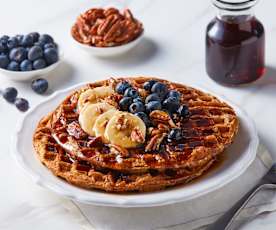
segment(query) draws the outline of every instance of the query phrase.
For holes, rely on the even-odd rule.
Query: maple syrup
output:
[[[218,16],[208,24],[206,34],[206,69],[209,76],[218,83],[229,85],[236,85],[248,83],[255,81],[263,75],[265,70],[265,32],[262,23],[251,13],[251,7],[255,4],[255,0],[247,1],[243,0],[233,1],[227,0],[222,1],[218,0],[213,0],[214,4],[219,10]]]

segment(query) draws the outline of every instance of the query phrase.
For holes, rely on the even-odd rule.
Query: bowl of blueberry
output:
[[[48,74],[58,66],[61,60],[62,53],[60,51],[52,36],[45,34],[40,34],[36,32],[34,32],[24,35],[18,35],[11,37],[5,35],[0,37],[0,73],[5,76],[12,80],[19,81],[25,81]]]

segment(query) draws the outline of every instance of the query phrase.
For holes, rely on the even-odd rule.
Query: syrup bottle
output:
[[[236,85],[248,83],[255,81],[263,75],[265,70],[265,34],[263,25],[253,14],[252,9],[258,0],[213,0],[213,3],[218,10],[217,16],[208,24],[206,34],[206,69],[209,76],[218,83],[229,85]]]

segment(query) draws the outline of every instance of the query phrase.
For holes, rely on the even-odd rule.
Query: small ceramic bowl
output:
[[[142,32],[136,39],[128,43],[117,46],[111,47],[98,47],[86,45],[79,42],[72,37],[73,40],[75,44],[89,54],[100,57],[110,57],[123,54],[135,47],[138,43],[140,43],[144,35],[144,32]]]
[[[55,69],[57,68],[57,67],[61,62],[63,58],[63,54],[60,50],[59,53],[59,60],[55,63],[45,68],[37,70],[27,71],[12,71],[1,68],[0,67],[0,71],[1,77],[3,76],[10,80],[17,81],[29,81],[36,78],[48,75],[51,72]]]

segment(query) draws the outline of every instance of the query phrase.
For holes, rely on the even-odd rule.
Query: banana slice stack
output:
[[[92,89],[89,89],[83,92],[80,96],[78,101],[79,121],[81,128],[87,133],[92,136],[101,137],[104,143],[109,143],[113,144],[118,145],[125,148],[134,148],[145,142],[146,131],[146,127],[143,121],[138,117],[130,113],[120,111],[113,106],[104,101],[104,97],[105,98],[115,93],[113,89],[107,86],[103,86]]]

